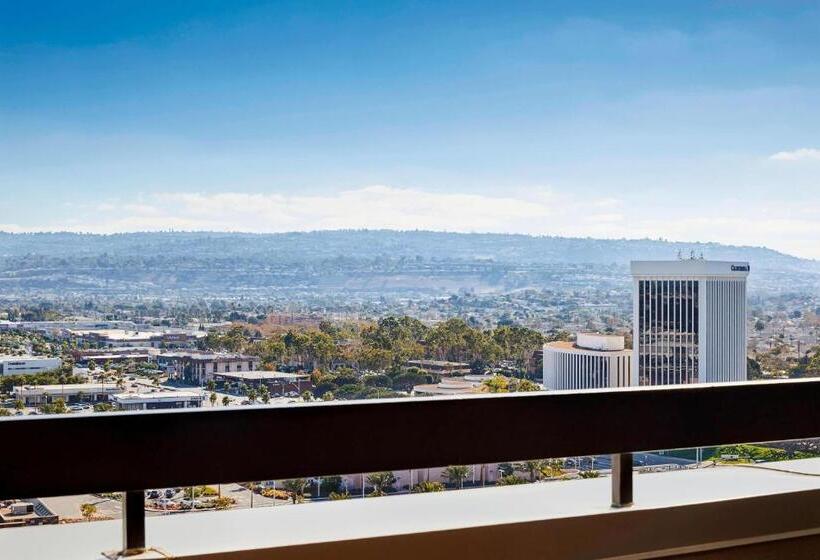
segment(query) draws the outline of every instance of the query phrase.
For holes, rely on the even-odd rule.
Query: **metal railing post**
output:
[[[613,454],[611,458],[612,464],[612,507],[619,508],[631,506],[633,502],[633,455],[630,453]]]
[[[128,556],[128,553],[135,554],[144,550],[146,541],[145,520],[145,496],[143,490],[124,492],[123,501],[123,550]]]

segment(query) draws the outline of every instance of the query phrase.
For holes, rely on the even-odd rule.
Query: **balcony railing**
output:
[[[146,543],[143,489],[188,486],[209,481],[264,480],[433,467],[451,464],[480,464],[515,459],[613,454],[612,506],[623,507],[632,502],[632,452],[808,438],[820,436],[820,379],[730,384],[563,392],[404,399],[155,412],[12,418],[0,421],[0,439],[25,463],[9,460],[0,463],[0,498],[125,491],[123,549],[142,549]]]

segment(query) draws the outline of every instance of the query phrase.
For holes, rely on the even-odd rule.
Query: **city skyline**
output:
[[[698,3],[682,7],[626,3],[616,9],[597,2],[499,5],[489,3],[316,5],[208,2],[186,7],[91,4],[80,7],[51,2],[36,19],[23,8],[11,6],[0,15],[0,74],[7,85],[0,94],[0,189],[5,195],[0,230],[113,232],[168,229],[269,232],[354,228],[419,229],[611,238],[658,238],[764,246],[801,257],[820,258],[820,207],[816,199],[820,169],[820,122],[815,103],[820,85],[817,27],[820,11],[813,5]]]

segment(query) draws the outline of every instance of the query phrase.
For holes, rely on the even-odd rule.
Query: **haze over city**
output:
[[[817,99],[820,92],[820,11],[813,3],[618,3],[617,7],[588,2],[515,3],[453,2],[446,4],[206,2],[169,6],[132,2],[46,3],[34,14],[21,4],[6,4],[0,14],[0,189],[4,193],[0,230],[110,232],[165,230],[278,232],[349,228],[413,229],[703,241],[762,246],[806,258],[820,258],[820,147]]]

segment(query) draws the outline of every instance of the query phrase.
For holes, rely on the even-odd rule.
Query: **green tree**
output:
[[[543,472],[550,464],[544,460],[531,460],[517,463],[514,464],[515,471],[527,474],[530,482],[535,482],[540,478]]]
[[[211,392],[209,398],[210,403],[212,407],[214,407],[218,399],[217,395],[215,392]]]
[[[62,414],[67,412],[68,410],[65,404],[65,402],[62,398],[58,398],[52,403],[43,404],[40,408],[40,411],[44,414]]]
[[[304,502],[305,491],[309,483],[308,479],[300,478],[295,479],[291,479],[283,481],[283,487],[289,494],[293,504]]]
[[[374,497],[383,496],[394,491],[394,484],[396,483],[397,479],[392,471],[384,471],[373,473],[367,476],[367,483],[371,485],[372,490],[369,496]]]
[[[228,406],[230,403],[230,399],[226,394],[222,399],[222,405],[224,406]]]
[[[463,488],[464,480],[469,477],[472,471],[471,467],[463,465],[452,465],[443,470],[443,474],[451,484],[460,488]]]

